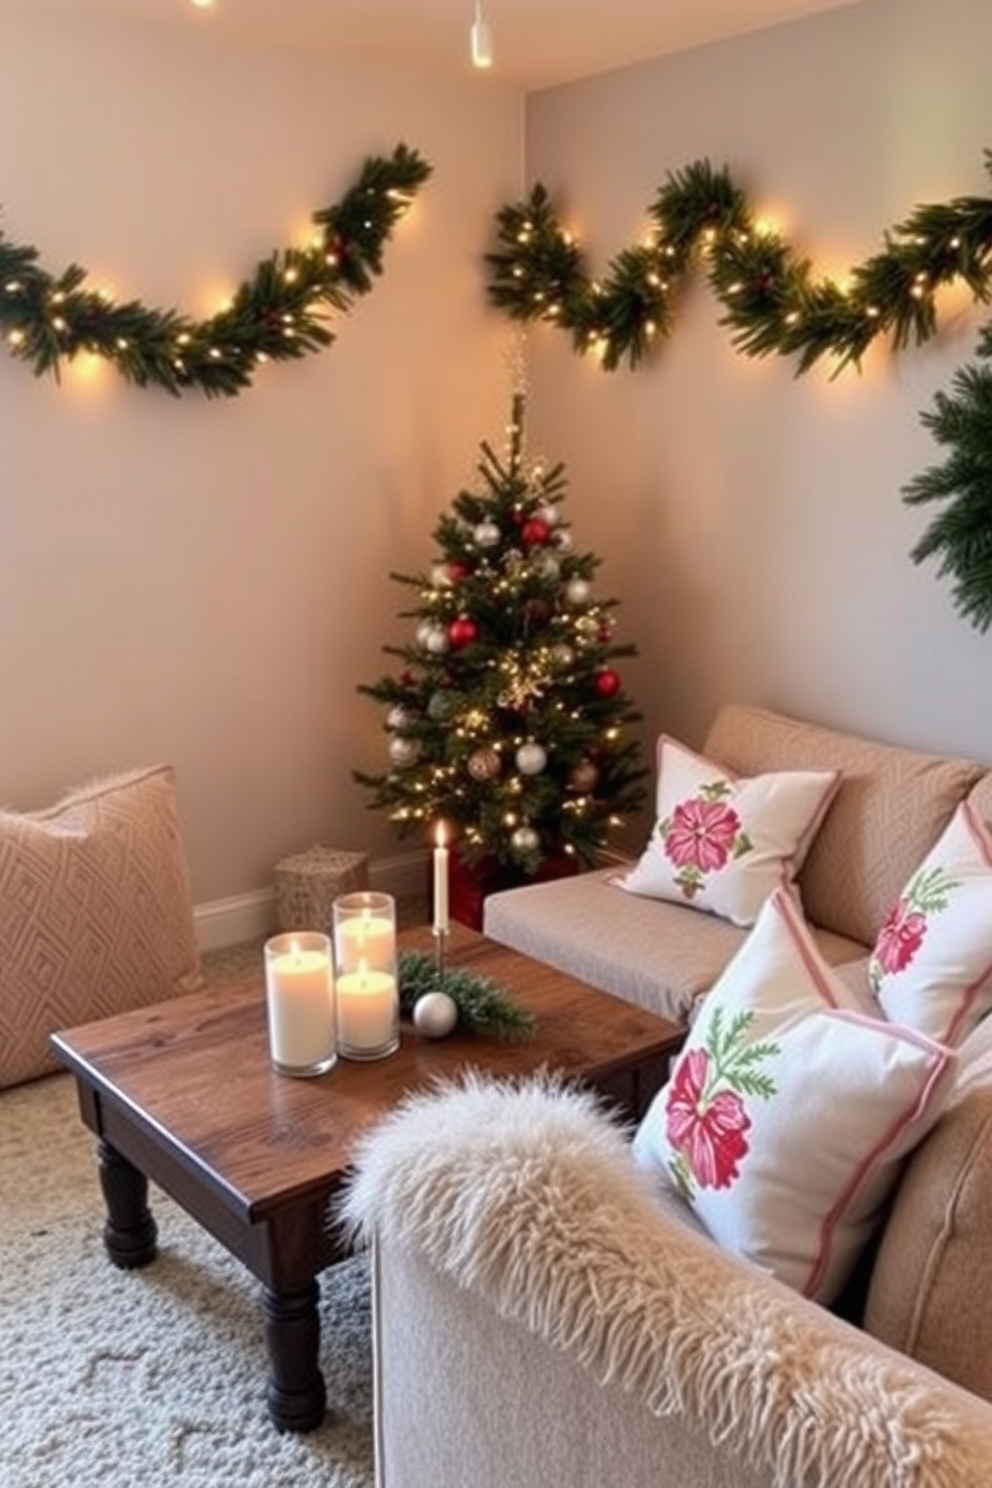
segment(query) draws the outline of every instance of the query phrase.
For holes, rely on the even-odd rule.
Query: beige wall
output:
[[[382,766],[381,711],[355,691],[386,667],[379,646],[409,634],[395,616],[408,597],[387,574],[429,563],[434,520],[473,471],[479,439],[501,436],[509,394],[509,329],[486,310],[478,260],[494,207],[521,189],[522,100],[495,84],[364,71],[317,56],[216,46],[198,21],[157,30],[126,22],[36,14],[33,1],[4,15],[4,84],[0,92],[0,194],[5,232],[37,246],[52,269],[76,258],[118,293],[205,314],[274,246],[294,239],[313,209],[341,196],[367,156],[408,141],[436,170],[387,253],[385,276],[343,321],[333,349],[294,365],[268,368],[254,390],[221,403],[128,389],[109,374],[90,384],[71,374],[60,388],[0,354],[0,802],[27,810],[91,775],[161,758],[175,763],[198,903],[267,888],[276,858],[319,841],[389,856],[403,850],[350,778],[352,766]]]
[[[907,557],[929,516],[902,504],[899,488],[938,455],[917,416],[972,351],[980,314],[956,300],[939,343],[897,356],[873,351],[863,370],[831,383],[824,371],[794,381],[790,363],[749,361],[733,351],[709,287],[699,282],[678,313],[674,335],[651,370],[607,374],[575,356],[563,335],[543,328],[532,336],[534,428],[543,447],[569,463],[573,518],[589,545],[603,552],[602,584],[622,598],[623,630],[643,651],[627,674],[648,717],[645,735],[665,728],[697,738],[718,701],[731,697],[768,702],[810,717],[885,737],[992,758],[991,636],[980,637],[952,608],[949,586]],[[984,0],[872,0],[860,5],[530,97],[527,112],[528,180],[542,179],[560,200],[598,269],[648,227],[646,209],[668,172],[702,156],[729,166],[761,209],[775,216],[823,271],[841,272],[879,247],[882,233],[920,202],[992,190],[982,156],[992,137],[992,95],[986,74],[992,50],[992,7]]]

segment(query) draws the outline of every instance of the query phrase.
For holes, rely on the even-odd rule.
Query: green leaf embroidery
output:
[[[906,901],[910,907],[924,914],[930,914],[946,910],[949,893],[960,886],[960,881],[953,879],[942,867],[936,866],[929,869],[921,869],[911,881],[905,894]]]
[[[724,781],[700,785],[698,794],[700,798],[708,803],[715,803],[725,799],[733,794],[732,786]]]
[[[732,853],[732,857],[736,860],[753,850],[753,842],[745,830],[741,829],[738,833],[734,841]]]

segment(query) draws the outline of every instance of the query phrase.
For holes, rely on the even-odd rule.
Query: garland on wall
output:
[[[108,360],[125,380],[140,387],[156,386],[177,396],[195,388],[209,397],[236,395],[251,384],[258,367],[265,362],[293,360],[331,345],[335,337],[327,322],[330,314],[347,312],[355,299],[369,292],[382,269],[383,247],[431,168],[416,151],[400,143],[390,157],[369,156],[355,182],[338,202],[313,212],[314,235],[308,246],[277,248],[243,281],[223,309],[201,321],[168,309],[150,308],[138,300],[120,301],[87,286],[87,270],[74,263],[56,275],[41,267],[36,247],[16,244],[0,231],[0,331],[11,354],[28,363],[36,374],[58,374],[62,363],[86,352]]]
[[[676,296],[690,271],[702,264],[723,309],[722,320],[739,352],[755,357],[777,354],[796,358],[797,376],[827,357],[836,359],[831,375],[860,362],[875,339],[888,335],[896,349],[926,342],[937,330],[936,294],[940,288],[962,280],[980,304],[992,298],[992,197],[968,196],[918,207],[883,235],[883,248],[849,271],[846,283],[814,275],[809,260],[799,257],[779,232],[755,217],[745,194],[726,170],[701,159],[667,176],[648,212],[653,226],[643,243],[619,251],[599,280],[590,276],[574,237],[563,227],[547,190],[539,182],[526,200],[505,205],[496,216],[496,248],[486,254],[489,300],[516,321],[552,323],[569,333],[578,352],[594,354],[606,370],[638,366],[673,329]],[[956,374],[953,397],[942,393],[921,420],[951,453],[945,462],[911,481],[902,494],[911,505],[940,499],[947,504],[911,552],[915,562],[938,557],[940,576],[953,575],[955,606],[975,626],[984,631],[992,624],[992,368],[971,366]],[[980,338],[979,357],[992,358],[992,326]],[[985,151],[985,167],[992,174],[992,151]]]

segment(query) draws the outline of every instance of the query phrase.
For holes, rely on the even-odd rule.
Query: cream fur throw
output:
[[[416,1247],[457,1286],[485,1297],[495,1311],[576,1358],[600,1380],[636,1393],[656,1416],[677,1413],[733,1460],[746,1461],[778,1488],[979,1488],[992,1482],[992,1411],[823,1313],[814,1305],[731,1259],[660,1211],[630,1156],[627,1134],[605,1117],[594,1098],[546,1078],[501,1085],[472,1076],[409,1099],[363,1139],[341,1208],[354,1239]]]

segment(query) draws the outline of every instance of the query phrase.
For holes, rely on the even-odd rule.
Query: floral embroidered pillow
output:
[[[875,1226],[904,1159],[938,1117],[949,1092],[956,1055],[918,1032],[857,1012],[852,995],[821,958],[793,895],[779,888],[767,900],[750,935],[704,1001],[668,1082],[656,1096],[634,1136],[635,1159],[676,1187],[721,1248],[743,1257],[809,1297],[828,1303],[840,1293]]]
[[[887,1018],[913,1027],[948,1044],[958,1045],[992,1006],[992,841],[980,820],[966,802],[960,804],[939,839],[905,887],[880,930],[868,966],[868,980]]]
[[[664,735],[658,743],[657,763],[656,824],[649,843],[635,868],[610,880],[633,894],[664,899],[705,910],[746,928],[753,924],[764,901],[776,886],[790,882],[799,869],[840,782],[838,771],[789,771],[741,779]]]

